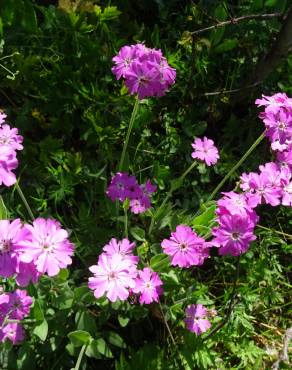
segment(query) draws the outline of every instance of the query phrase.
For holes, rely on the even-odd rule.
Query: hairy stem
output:
[[[22,191],[19,185],[18,180],[15,184],[15,187],[19,195],[22,200],[25,207],[26,208],[29,215],[32,221],[33,219],[34,221],[34,216],[32,211]]]

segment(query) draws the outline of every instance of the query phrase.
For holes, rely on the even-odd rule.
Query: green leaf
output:
[[[118,320],[121,326],[123,327],[127,326],[128,322],[129,324],[130,319],[129,317],[121,316],[123,315],[118,315]]]
[[[130,229],[130,231],[131,235],[137,240],[142,242],[145,241],[145,231],[141,228],[137,226],[136,226]]]
[[[215,213],[216,205],[214,204],[209,207],[201,214],[193,219],[192,224],[194,226],[204,226],[208,227],[213,220],[214,222],[215,217]]]
[[[41,322],[45,320],[42,308],[39,300],[37,299],[35,299],[34,304],[32,308],[32,316],[36,321],[40,321]]]
[[[126,345],[124,341],[121,336],[114,332],[108,332],[106,336],[108,341],[115,346],[121,348],[126,348]]]
[[[150,263],[151,268],[155,271],[162,272],[160,271],[167,270],[169,266],[169,257],[166,255],[162,253],[162,254],[155,255],[155,256],[151,258]]]
[[[81,312],[77,312],[75,318],[76,327],[78,330],[82,330],[88,332],[92,335],[93,335],[97,332],[97,328],[95,320],[93,316],[89,313],[85,311]]]
[[[0,196],[0,220],[3,220],[8,219],[8,212],[4,202],[2,196]]]
[[[87,347],[85,352],[86,356],[97,359],[101,359],[102,357],[98,349],[97,345],[96,340],[92,340],[92,341]]]
[[[48,324],[46,320],[45,319],[42,323],[34,328],[33,333],[37,336],[43,341],[45,341],[47,337],[48,331]]]
[[[69,275],[69,270],[65,268],[63,270],[62,268],[57,276],[57,279],[60,281],[66,281],[68,279]]]
[[[79,347],[90,342],[91,338],[91,336],[88,332],[81,330],[76,330],[78,331],[70,332],[68,335],[69,338],[72,343],[75,347]]]
[[[37,30],[37,21],[35,12],[32,3],[31,5],[31,1],[25,0],[23,4],[23,10],[21,22],[22,26],[28,31],[32,33],[36,32]]]
[[[100,338],[96,340],[95,339],[92,343],[92,346],[96,346],[96,348],[98,352],[106,357],[111,358],[113,358],[113,355],[108,345],[104,340],[105,339]]]
[[[184,179],[178,178],[176,179],[175,179],[170,182],[171,186],[171,190],[172,192],[178,189],[182,186],[183,180]]]
[[[230,50],[234,49],[238,44],[238,39],[234,38],[232,39],[227,39],[222,42],[222,43],[215,47],[214,52],[217,53],[223,53]]]

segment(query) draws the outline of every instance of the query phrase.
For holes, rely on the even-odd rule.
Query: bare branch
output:
[[[288,349],[290,340],[292,339],[292,327],[287,329],[284,335],[283,342],[283,348],[281,352],[279,354],[278,360],[272,365],[272,369],[274,370],[278,370],[281,362],[288,362],[289,360]]]
[[[197,35],[210,30],[219,28],[228,25],[232,24],[234,25],[244,21],[253,20],[260,20],[260,21],[268,19],[277,18],[282,18],[283,14],[281,13],[269,13],[265,14],[252,14],[235,18],[233,18],[227,21],[223,21],[211,26],[190,32],[191,35]]]

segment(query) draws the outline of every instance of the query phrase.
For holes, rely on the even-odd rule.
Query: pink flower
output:
[[[16,183],[16,177],[12,170],[16,169],[18,166],[18,162],[16,156],[16,154],[14,150],[8,146],[2,145],[4,146],[0,146],[0,186],[2,183],[6,186],[10,186]]]
[[[0,127],[0,145],[9,147],[14,150],[22,150],[23,148],[22,143],[24,138],[20,135],[18,135],[18,129],[16,128],[11,128],[9,125],[5,124]]]
[[[58,274],[61,268],[65,268],[72,263],[71,257],[73,254],[73,244],[68,239],[68,234],[66,230],[62,229],[60,224],[58,221],[51,219],[37,218],[33,223],[33,225],[25,225],[26,229],[31,232],[31,239],[22,241],[16,250],[20,253],[20,261],[27,263],[34,263],[38,272],[41,273],[46,273],[50,276],[54,276]]]
[[[132,213],[137,214],[143,213],[152,206],[150,200],[147,195],[144,195],[136,199],[134,199],[130,201],[130,208]]]
[[[109,256],[111,256],[115,254],[119,254],[121,255],[123,259],[129,259],[130,262],[134,264],[138,264],[139,257],[133,255],[133,250],[135,247],[135,242],[131,243],[128,239],[125,238],[120,241],[114,238],[112,238],[109,243],[104,246],[103,251]]]
[[[197,137],[192,145],[192,147],[196,150],[192,153],[192,157],[203,161],[208,165],[206,166],[210,166],[218,162],[219,156],[218,150],[214,145],[214,144],[213,140],[209,139],[206,137],[204,137],[203,140]]]
[[[170,239],[164,239],[161,244],[162,247],[165,253],[171,256],[171,264],[175,266],[177,265],[180,267],[188,267],[196,265],[202,265],[204,261],[209,255],[209,249],[206,247],[205,240],[197,235],[189,226],[180,225],[176,227],[176,231],[171,233]]]
[[[232,191],[230,192],[223,192],[224,196],[224,197],[218,200],[217,203],[218,207],[216,211],[217,215],[221,215],[226,214],[246,216],[248,212],[252,212],[252,209],[248,206],[246,196],[243,194],[239,194]]]
[[[135,287],[135,279],[137,275],[136,265],[131,262],[128,258],[124,258],[119,254],[113,254],[111,257],[103,253],[99,256],[98,264],[90,267],[89,269],[94,275],[94,277],[90,277],[88,285],[90,289],[94,290],[94,297],[99,298],[105,294],[110,301],[114,302],[118,299],[125,300],[129,297],[129,289]]]
[[[290,170],[289,170],[285,172],[286,176],[281,179],[282,195],[282,202],[281,200],[282,205],[287,206],[292,206],[292,174]]]
[[[187,328],[190,332],[194,333],[197,335],[199,335],[205,332],[211,327],[211,322],[210,324],[209,320],[205,318],[208,316],[208,312],[206,308],[201,304],[196,304],[198,305],[191,304],[193,305],[188,306],[185,311],[186,317],[184,320]]]
[[[147,97],[164,95],[167,89],[175,83],[176,71],[168,65],[166,58],[163,57],[161,50],[151,49],[142,44],[138,44],[134,45],[122,47],[117,55],[113,59],[115,65],[112,70],[118,80],[122,77],[125,79],[125,84],[131,94],[138,94],[138,99],[143,99]]]
[[[233,256],[237,256],[247,251],[251,242],[257,238],[253,233],[255,225],[258,219],[254,211],[253,214],[242,217],[239,215],[235,215],[225,214],[221,216],[218,221],[219,225],[218,227],[213,228],[212,233],[215,238],[211,242],[214,246],[219,247],[219,255],[225,255],[230,254]]]
[[[0,220],[0,275],[6,278],[11,277],[16,272],[16,268],[18,263],[18,254],[16,250],[18,246],[22,241],[27,239],[29,234],[25,229],[21,223],[20,219],[16,219],[10,223],[10,220]]]
[[[122,173],[118,172],[115,176],[113,176],[110,184],[106,193],[111,199],[113,201],[117,200],[117,199],[123,202],[126,199],[134,199],[140,196],[141,192],[140,186],[139,185],[135,177],[136,176],[130,176],[126,173]]]
[[[24,337],[24,331],[22,325],[18,323],[8,323],[8,324],[1,328],[0,331],[0,340],[1,342],[5,342],[7,340],[11,341],[14,345],[19,343],[23,341]]]
[[[288,97],[285,93],[276,93],[275,95],[269,96],[262,95],[263,99],[256,99],[255,104],[259,106],[266,106],[267,108],[272,110],[276,108],[276,109],[280,107],[288,107],[292,108],[292,99]]]
[[[249,191],[246,194],[249,207],[255,208],[259,204],[266,203],[275,206],[280,205],[281,189],[275,181],[271,182],[271,176],[264,171],[261,174],[253,173],[250,174],[250,179],[249,183],[250,187]]]
[[[26,287],[31,281],[34,285],[37,282],[42,274],[41,273],[37,271],[35,264],[33,262],[29,263],[24,263],[20,261],[19,260],[16,268],[16,272],[17,274],[15,279],[18,286],[22,287]]]
[[[157,302],[159,301],[159,297],[163,292],[161,287],[163,283],[160,279],[157,273],[146,267],[142,270],[138,271],[139,276],[136,279],[136,284],[133,290],[134,293],[141,293],[139,300],[140,304],[149,304],[154,301]]]
[[[30,309],[31,306],[33,301],[31,297],[27,294],[27,291],[18,289],[17,289],[13,292],[5,293],[5,294],[8,298],[5,309],[6,313],[7,312],[9,320],[10,319],[14,319],[21,320],[25,317],[29,315]]]

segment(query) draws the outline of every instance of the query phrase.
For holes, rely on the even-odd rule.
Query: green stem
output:
[[[15,187],[18,193],[24,204],[31,219],[32,220],[34,220],[34,216],[32,211],[22,191],[19,185],[18,180],[15,184]]]
[[[256,225],[258,228],[262,228],[261,229],[275,233],[289,238],[292,239],[292,235],[290,234],[285,233],[277,230],[271,229],[261,225],[258,224]]]
[[[209,197],[206,202],[208,202],[212,200],[225,183],[231,176],[236,170],[246,159],[254,150],[260,143],[264,138],[265,136],[265,132],[263,132],[242,157],[231,169],[222,180],[214,190]]]
[[[125,223],[124,221],[125,231],[125,238],[129,239],[128,238],[128,211],[124,206],[124,217]]]
[[[125,157],[129,140],[130,136],[133,126],[138,110],[139,104],[139,100],[137,95],[135,102],[131,116],[130,121],[127,132],[126,137],[123,148],[121,158],[119,164],[118,170],[120,173],[123,169]]]
[[[87,344],[84,344],[81,349],[77,360],[76,364],[74,368],[74,370],[79,370],[79,368],[81,364],[82,359],[85,351],[87,347]]]
[[[149,229],[149,233],[150,235],[152,231],[154,226],[154,223],[161,209],[163,209],[163,208],[167,202],[171,197],[173,192],[181,187],[182,183],[184,179],[191,170],[196,166],[197,162],[196,161],[192,163],[187,169],[176,181],[178,185],[175,187],[171,187],[171,188],[166,195],[162,203],[155,212],[151,220],[150,226]]]

